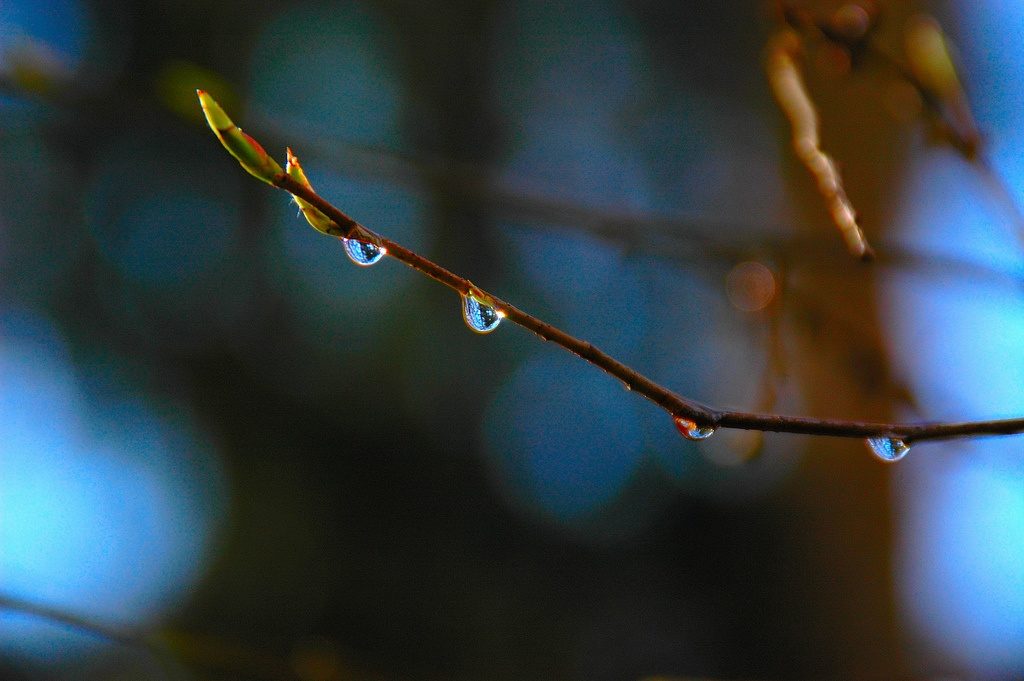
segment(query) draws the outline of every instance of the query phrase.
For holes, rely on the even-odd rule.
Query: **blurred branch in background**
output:
[[[797,62],[801,47],[798,35],[792,30],[783,30],[771,40],[768,50],[767,71],[772,89],[792,128],[792,145],[795,152],[815,179],[818,190],[827,204],[829,213],[852,254],[862,260],[873,260],[874,253],[868,244],[858,223],[856,212],[847,196],[835,161],[821,149],[818,117],[807,91]]]
[[[43,43],[24,37],[10,43],[0,56],[0,93],[27,95],[49,99],[62,97],[65,93],[72,76],[72,69],[60,55]]]
[[[856,215],[846,198],[839,175],[831,158],[818,149],[817,116],[813,102],[805,87],[797,62],[808,41],[825,44],[842,72],[881,66],[912,89],[913,97],[896,97],[888,106],[904,110],[898,114],[911,120],[917,112],[924,120],[933,139],[952,148],[976,170],[1012,222],[1018,238],[1024,244],[1024,213],[1005,180],[993,166],[961,80],[955,52],[938,21],[928,14],[913,14],[900,29],[902,57],[883,47],[877,37],[877,26],[886,18],[877,0],[860,0],[839,5],[832,14],[820,14],[783,0],[779,0],[777,14],[780,22],[786,25],[770,40],[768,58],[769,79],[780,105],[792,124],[794,148],[818,181],[819,189],[833,207],[832,213],[855,255],[861,252],[859,242],[864,236],[846,217]]]
[[[48,606],[0,594],[0,611],[17,613],[82,632],[107,643],[131,649],[141,654],[154,680],[178,678],[175,668],[181,661],[205,672],[216,674],[229,673],[231,677],[276,681],[377,681],[386,677],[380,673],[368,671],[350,659],[328,640],[313,640],[294,644],[290,657],[282,657],[210,635],[163,628],[136,632],[113,627]]]
[[[60,609],[38,604],[22,599],[0,594],[0,610],[4,610],[27,614],[35,617],[64,625],[90,634],[108,642],[140,649],[157,656],[155,646],[141,635],[111,627],[68,613]]]

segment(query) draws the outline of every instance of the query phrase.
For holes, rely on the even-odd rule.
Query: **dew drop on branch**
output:
[[[875,438],[868,438],[866,442],[869,448],[875,456],[884,461],[889,462],[893,462],[898,461],[905,457],[911,447],[901,439],[893,437],[877,437]]]
[[[707,439],[716,432],[716,427],[709,425],[699,425],[695,421],[677,415],[673,420],[678,431],[687,439],[697,441]]]
[[[483,334],[493,331],[499,324],[504,315],[493,307],[482,302],[472,295],[462,295],[463,317],[468,327],[475,332]]]
[[[345,251],[349,258],[356,264],[364,267],[373,265],[380,261],[385,254],[385,250],[373,243],[356,239],[342,239]]]

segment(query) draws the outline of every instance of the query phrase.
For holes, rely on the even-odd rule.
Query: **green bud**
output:
[[[278,163],[271,158],[259,143],[242,131],[225,113],[220,106],[209,94],[202,90],[196,90],[208,124],[222,144],[239,162],[245,170],[260,180],[272,185],[284,172]]]
[[[337,227],[334,222],[316,208],[303,199],[297,196],[292,197],[310,225],[319,232],[330,235],[337,233]],[[299,161],[290,148],[287,148],[287,154],[286,173],[295,181],[307,188],[312,189]]]

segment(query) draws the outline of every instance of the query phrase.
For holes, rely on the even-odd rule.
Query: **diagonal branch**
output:
[[[809,418],[716,409],[677,394],[615,359],[588,342],[575,337],[481,289],[466,279],[389,239],[373,233],[307,187],[282,173],[272,184],[307,202],[331,219],[335,226],[330,233],[343,239],[364,231],[379,241],[388,255],[463,295],[472,292],[483,297],[508,319],[544,339],[560,346],[618,379],[630,390],[657,404],[674,417],[682,416],[705,426],[845,437],[899,437],[907,442],[975,435],[1004,435],[1024,432],[1024,418],[980,422],[897,424]]]
[[[308,183],[295,179],[274,162],[261,156],[262,148],[239,150],[240,138],[256,144],[230,121],[218,108],[208,118],[214,131],[228,150],[239,159],[247,171],[268,183],[287,192],[325,217],[327,225],[314,225],[325,234],[344,239],[370,240],[388,255],[464,296],[472,296],[487,303],[498,315],[563,348],[621,381],[627,389],[644,397],[665,410],[683,430],[686,423],[703,438],[719,427],[750,430],[856,438],[893,438],[906,442],[947,439],[955,437],[1024,433],[1024,418],[960,423],[880,423],[833,419],[822,419],[718,409],[679,395],[645,376],[589,343],[543,321],[476,286],[468,280],[403,246],[366,228],[316,193]]]
[[[391,240],[376,234],[360,224],[321,197],[313,190],[282,173],[273,184],[312,205],[332,221],[333,227],[328,233],[345,239],[361,233],[371,235],[385,250],[388,255],[463,295],[473,294],[486,299],[491,306],[509,320],[531,331],[544,340],[553,342],[619,379],[629,389],[642,395],[675,415],[710,424],[715,421],[715,410],[698,402],[682,397],[638,373],[588,342],[577,338],[484,291],[466,279]]]

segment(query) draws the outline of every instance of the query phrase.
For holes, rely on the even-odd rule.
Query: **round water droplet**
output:
[[[877,437],[875,438],[868,438],[866,442],[870,450],[880,459],[887,462],[893,462],[898,461],[905,457],[911,447],[901,439],[893,437]]]
[[[688,439],[696,441],[703,440],[708,438],[716,432],[716,427],[709,425],[700,425],[693,421],[684,417],[678,416],[674,418],[674,424],[681,434]]]
[[[499,324],[504,315],[494,308],[485,304],[471,295],[463,295],[463,317],[468,327],[475,332],[483,334],[493,331]]]
[[[373,243],[356,239],[342,239],[345,251],[349,258],[356,264],[362,266],[370,266],[380,261],[384,255],[385,251]]]

